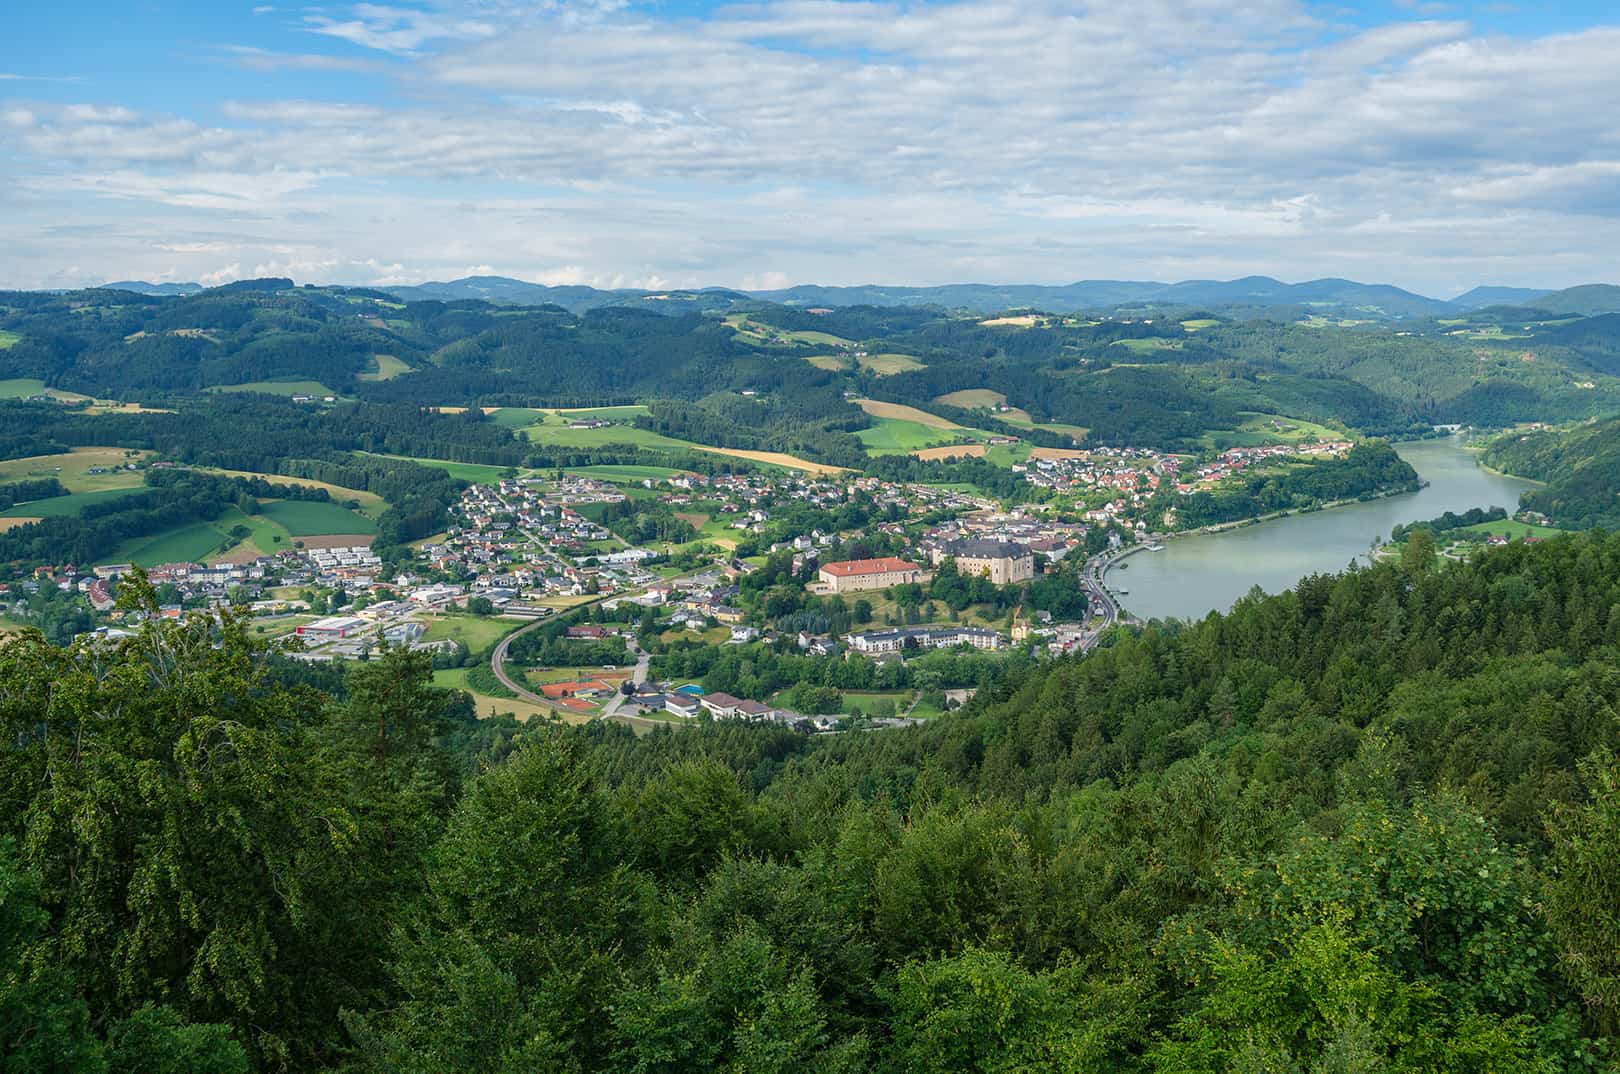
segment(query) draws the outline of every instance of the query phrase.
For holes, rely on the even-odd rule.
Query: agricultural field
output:
[[[1190,332],[1196,332],[1219,325],[1221,321],[1211,318],[1198,318],[1181,321],[1181,326],[1186,330]]]
[[[1004,394],[988,389],[965,389],[936,397],[934,402],[963,409],[987,409],[1006,404],[1006,398]]]
[[[357,374],[356,380],[370,382],[386,381],[410,371],[411,367],[402,360],[394,356],[379,354],[372,357],[369,370]]]
[[[1236,431],[1212,431],[1204,433],[1200,440],[1208,447],[1222,450],[1232,447],[1245,447],[1284,443],[1297,443],[1312,439],[1323,441],[1354,439],[1350,433],[1306,420],[1277,415],[1248,412],[1241,415],[1243,420]]]
[[[87,506],[111,501],[127,497],[144,491],[139,487],[105,489],[98,491],[80,492],[16,505],[0,513],[0,518],[11,517],[21,517],[36,518],[76,516]]]
[[[919,449],[911,453],[918,458],[925,460],[936,460],[962,458],[979,458],[987,456],[988,446],[983,443],[953,445]]]
[[[1179,350],[1183,348],[1183,341],[1157,337],[1138,339],[1123,339],[1114,341],[1111,345],[1123,348],[1135,355],[1153,354],[1167,350]]]
[[[22,338],[19,334],[6,330],[0,330],[0,350],[8,349],[15,345]]]
[[[990,434],[963,426],[914,407],[859,398],[856,403],[875,420],[873,426],[855,433],[871,454],[908,453],[964,439],[985,440]]]
[[[861,368],[880,376],[884,376],[924,368],[925,364],[914,356],[895,353],[880,354],[859,356],[855,359]]]
[[[394,455],[385,455],[385,457],[415,462],[421,465],[445,470],[453,477],[469,481],[473,483],[490,485],[497,484],[502,477],[510,472],[509,468],[471,463],[464,463],[421,457],[413,457]]]
[[[850,368],[850,359],[841,355],[807,355],[806,360],[817,368],[834,372],[847,372]]]
[[[188,562],[202,562],[216,557],[230,540],[228,531],[238,525],[245,525],[251,530],[257,529],[248,517],[232,506],[216,520],[187,524],[154,536],[135,538],[122,544],[108,558],[109,562],[126,561],[145,568],[165,563]]]
[[[249,392],[282,396],[307,395],[319,398],[338,394],[332,389],[317,381],[309,380],[274,380],[272,381],[259,381],[233,385],[220,385],[211,387],[205,390],[212,392]]]
[[[1009,315],[983,320],[978,323],[983,327],[1033,327],[1042,319],[1032,313],[1024,315]]]
[[[0,399],[24,399],[35,395],[44,394],[63,402],[76,402],[87,401],[90,397],[76,393],[47,388],[43,380],[35,378],[13,378],[0,381]]]
[[[295,500],[267,500],[261,504],[260,514],[285,529],[295,537],[352,534],[371,534],[376,532],[376,525],[372,520],[338,504]]]
[[[689,451],[695,449],[697,445],[628,424],[615,424],[599,428],[574,429],[569,427],[570,421],[593,420],[628,421],[634,414],[621,414],[581,412],[572,413],[546,412],[541,420],[520,429],[520,434],[534,444],[570,448],[595,448],[613,444],[625,444],[660,451]]]
[[[724,319],[724,323],[731,327],[743,341],[759,346],[791,346],[805,344],[845,347],[855,347],[854,341],[823,332],[810,330],[796,331],[780,329],[754,321],[744,314],[731,314]]]
[[[109,447],[81,447],[68,453],[28,457],[0,462],[0,482],[11,482],[55,476],[70,492],[88,492],[139,486],[144,482],[141,472],[119,469],[125,464],[145,457],[145,452]],[[108,472],[97,474],[87,473],[91,469],[100,469]]]
[[[501,427],[514,429],[521,428],[537,423],[543,419],[545,411],[539,409],[515,407],[485,409],[488,420]]]

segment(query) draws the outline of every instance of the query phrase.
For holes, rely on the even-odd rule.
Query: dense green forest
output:
[[[1569,431],[1542,430],[1509,434],[1492,443],[1484,455],[1484,463],[1502,471],[1546,482],[1546,487],[1529,490],[1520,497],[1522,507],[1543,513],[1564,527],[1577,528],[1588,526],[1620,527],[1620,420],[1607,420],[1584,425]]]
[[[280,667],[234,622],[151,623],[128,642],[58,648],[27,632],[0,647],[0,1054],[14,1071],[1020,1071],[1413,1070],[1547,1073],[1612,1068],[1620,1026],[1620,538],[1596,532],[1492,551],[1460,564],[1381,565],[1240,601],[1228,615],[1116,635],[1104,650],[984,678],[968,708],[910,729],[817,737],[732,722],[644,736],[599,722],[573,729],[475,721],[465,696],[430,688],[426,657],[389,651],[347,673]]]

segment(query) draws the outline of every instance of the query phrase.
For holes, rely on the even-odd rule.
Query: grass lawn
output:
[[[317,616],[305,614],[266,617],[254,617],[249,630],[258,640],[272,640],[288,636],[299,627],[317,620]]]
[[[234,385],[223,385],[211,387],[205,390],[213,392],[251,392],[283,396],[306,395],[317,397],[336,396],[336,392],[318,381],[308,380],[276,380],[251,382]]]
[[[1551,527],[1520,522],[1515,520],[1507,519],[1480,524],[1436,535],[1441,544],[1450,538],[1466,534],[1481,539],[1487,536],[1506,536],[1512,539],[1521,539],[1528,536],[1532,536],[1543,539],[1558,536],[1568,532]]]
[[[818,368],[829,371],[838,372],[847,371],[850,367],[850,361],[847,357],[835,355],[813,355],[806,358],[809,363]]]
[[[143,482],[142,473],[114,468],[144,456],[144,452],[133,452],[120,448],[85,447],[75,449],[69,453],[28,457],[0,462],[0,482],[11,482],[55,476],[70,492],[90,492],[140,486]],[[88,474],[92,468],[110,471],[102,474]]]
[[[811,330],[795,331],[781,329],[752,320],[743,313],[726,316],[725,323],[733,328],[744,341],[757,345],[789,346],[796,344],[815,344],[851,347],[855,345],[853,341],[824,332]]]
[[[998,466],[1007,467],[1027,461],[1032,451],[1032,445],[1026,442],[1021,442],[1017,444],[1002,444],[992,445],[987,449],[984,457],[988,461]]]
[[[428,628],[422,640],[429,642],[448,640],[458,640],[474,653],[480,652],[523,624],[514,620],[458,614],[448,614],[422,618]]]
[[[77,493],[16,505],[0,513],[0,518],[28,517],[32,518],[75,516],[86,506],[120,499],[144,491],[138,487],[129,487]]]
[[[858,713],[870,715],[877,703],[886,701],[894,705],[894,715],[901,715],[910,703],[913,696],[912,690],[884,692],[863,692],[847,691],[842,694],[843,710],[851,714]]]
[[[478,715],[485,716],[509,713],[523,720],[538,718],[545,721],[559,715],[565,722],[588,723],[587,715],[567,712],[519,699],[498,698],[483,694],[469,687],[467,680],[467,669],[444,669],[433,672],[433,684],[442,688],[459,690],[469,693],[473,698]]]
[[[338,504],[290,500],[272,500],[262,503],[261,514],[282,527],[295,537],[343,534],[370,534],[376,532],[376,524],[371,520]]]
[[[604,464],[568,469],[567,473],[615,483],[632,482],[639,482],[643,480],[664,481],[677,476],[684,472],[675,468],[647,465],[623,464]]]
[[[859,357],[856,360],[861,367],[877,375],[889,375],[912,370],[924,368],[924,363],[913,356],[895,353],[886,353]]]

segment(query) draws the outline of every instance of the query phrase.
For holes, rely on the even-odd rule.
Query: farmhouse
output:
[[[895,556],[876,559],[846,561],[824,564],[819,571],[819,581],[826,592],[839,593],[881,589],[896,585],[922,582],[925,572],[916,565]]]

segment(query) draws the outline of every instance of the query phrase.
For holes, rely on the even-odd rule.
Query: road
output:
[[[1104,584],[1104,576],[1112,557],[1105,554],[1093,558],[1087,562],[1083,574],[1083,584],[1091,608],[1102,615],[1103,619],[1098,628],[1083,639],[1080,646],[1082,652],[1094,647],[1104,633],[1119,620],[1119,606]]]
[[[528,624],[505,636],[492,652],[490,666],[497,680],[523,700],[549,707],[559,712],[573,712],[529,690],[507,675],[504,666],[509,646],[513,639],[552,620],[548,617]],[[641,650],[632,637],[626,641],[638,657],[631,681],[645,682],[649,673],[650,654]],[[559,614],[569,614],[609,599],[624,598],[629,594],[610,594],[574,606]],[[623,700],[623,694],[616,694],[601,714],[602,718],[616,714]],[[714,568],[707,567],[671,578],[671,582],[686,580],[705,573]],[[620,717],[629,720],[635,717]]]
[[[558,708],[550,700],[532,692],[509,677],[504,668],[507,652],[511,641],[519,636],[539,627],[546,619],[539,619],[514,631],[502,638],[492,654],[491,669],[496,678],[507,688],[512,691],[521,699],[554,708]]]
[[[637,657],[637,662],[629,680],[633,683],[645,683],[649,674],[650,654],[642,648],[631,638],[627,643]],[[626,698],[622,691],[616,691],[613,697],[598,715],[599,720],[615,716]]]

